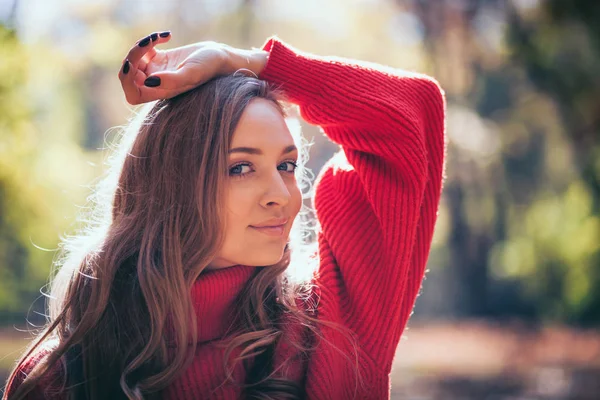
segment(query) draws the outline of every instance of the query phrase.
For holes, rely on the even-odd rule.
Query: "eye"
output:
[[[294,161],[293,161],[289,160],[291,161],[286,161],[280,165],[288,164],[286,165],[292,165],[292,167],[291,171],[289,170],[285,170],[285,172],[294,173],[297,167],[297,163]]]
[[[249,163],[240,163],[233,166],[229,169],[229,174],[231,177],[235,177],[237,178],[242,177],[253,171],[246,172],[242,172],[244,166],[249,168],[252,165]]]
[[[251,168],[253,164],[246,162],[242,162],[232,166],[229,170],[229,176],[235,178],[241,178],[245,177],[255,171]],[[278,169],[281,171],[292,174],[294,174],[297,167],[296,161],[288,160],[279,165]],[[250,170],[244,170],[243,167],[246,167]],[[291,164],[291,169],[289,168]],[[279,168],[282,167],[283,169]]]

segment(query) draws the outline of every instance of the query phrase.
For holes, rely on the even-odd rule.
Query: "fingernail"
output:
[[[149,77],[144,81],[144,85],[150,87],[155,87],[159,86],[161,82],[160,77],[152,76],[150,77]]]
[[[153,33],[149,36],[151,36],[151,40],[154,41],[156,41],[158,38],[158,33]]]
[[[124,64],[123,67],[123,74],[127,74],[129,72],[130,68],[130,64],[128,60],[129,59],[126,59]]]
[[[165,31],[163,32],[162,32],[158,35],[162,38],[165,38],[169,36],[172,33],[169,31]]]
[[[149,36],[143,39],[139,42],[139,47],[144,47],[150,43],[151,37]]]

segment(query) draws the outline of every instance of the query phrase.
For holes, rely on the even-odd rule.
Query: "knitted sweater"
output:
[[[341,151],[329,160],[318,176],[315,185],[314,206],[319,223],[319,271],[315,279],[319,289],[319,299],[316,314],[318,318],[342,324],[354,333],[359,353],[338,330],[322,326],[323,344],[306,360],[284,365],[293,351],[282,343],[275,349],[274,366],[285,366],[279,373],[304,384],[309,399],[384,399],[390,396],[390,373],[396,348],[409,318],[422,281],[432,239],[443,181],[445,151],[444,96],[438,84],[427,76],[390,69],[379,65],[332,57],[322,57],[300,52],[276,38],[270,38],[263,47],[270,55],[260,78],[281,87],[292,102],[298,104],[302,117],[309,123],[319,125],[330,140],[341,146]],[[241,390],[233,385],[223,385],[223,352],[212,344],[230,326],[233,300],[256,268],[238,265],[229,268],[204,272],[193,288],[192,295],[198,316],[198,343],[193,364],[162,393],[165,399],[238,399]],[[9,383],[9,392],[16,388],[32,365],[26,363],[14,381]],[[237,382],[244,382],[245,369],[239,362],[233,376]],[[359,385],[355,368],[363,381]],[[39,391],[30,398],[42,397]]]

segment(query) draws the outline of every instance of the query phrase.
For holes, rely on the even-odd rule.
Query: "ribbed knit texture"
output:
[[[318,235],[320,267],[316,282],[319,288],[318,318],[339,323],[351,329],[357,338],[358,357],[344,336],[334,329],[323,327],[324,340],[303,365],[290,365],[283,374],[304,383],[309,399],[384,399],[390,396],[390,373],[396,348],[409,318],[421,284],[433,234],[442,187],[445,151],[444,99],[443,92],[435,81],[427,76],[400,71],[374,64],[332,57],[321,57],[301,52],[275,38],[270,38],[263,48],[269,52],[269,61],[259,77],[283,89],[290,100],[299,105],[302,117],[309,123],[321,126],[329,139],[341,146],[341,150],[326,164],[317,178],[314,205],[321,229]],[[230,385],[219,386],[224,380],[222,350],[212,345],[211,341],[226,332],[232,317],[231,303],[254,271],[253,267],[240,265],[233,267],[204,273],[194,288],[192,295],[198,314],[200,336],[194,362],[185,373],[164,391],[164,399],[239,399],[240,390]],[[280,365],[291,354],[290,349],[282,345],[276,350],[275,365]],[[239,383],[244,381],[245,372],[240,362],[233,376]],[[362,380],[362,385],[357,381],[356,368]]]

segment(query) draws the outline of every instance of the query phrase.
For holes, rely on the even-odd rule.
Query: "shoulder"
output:
[[[6,386],[6,399],[10,400],[10,398],[33,371],[36,366],[45,361],[47,357],[57,345],[57,341],[53,340],[48,340],[40,345],[36,350],[20,363],[10,376]],[[61,362],[56,362],[50,369],[41,379],[34,390],[27,395],[26,399],[59,399],[58,394],[64,383],[64,376],[65,376]]]

